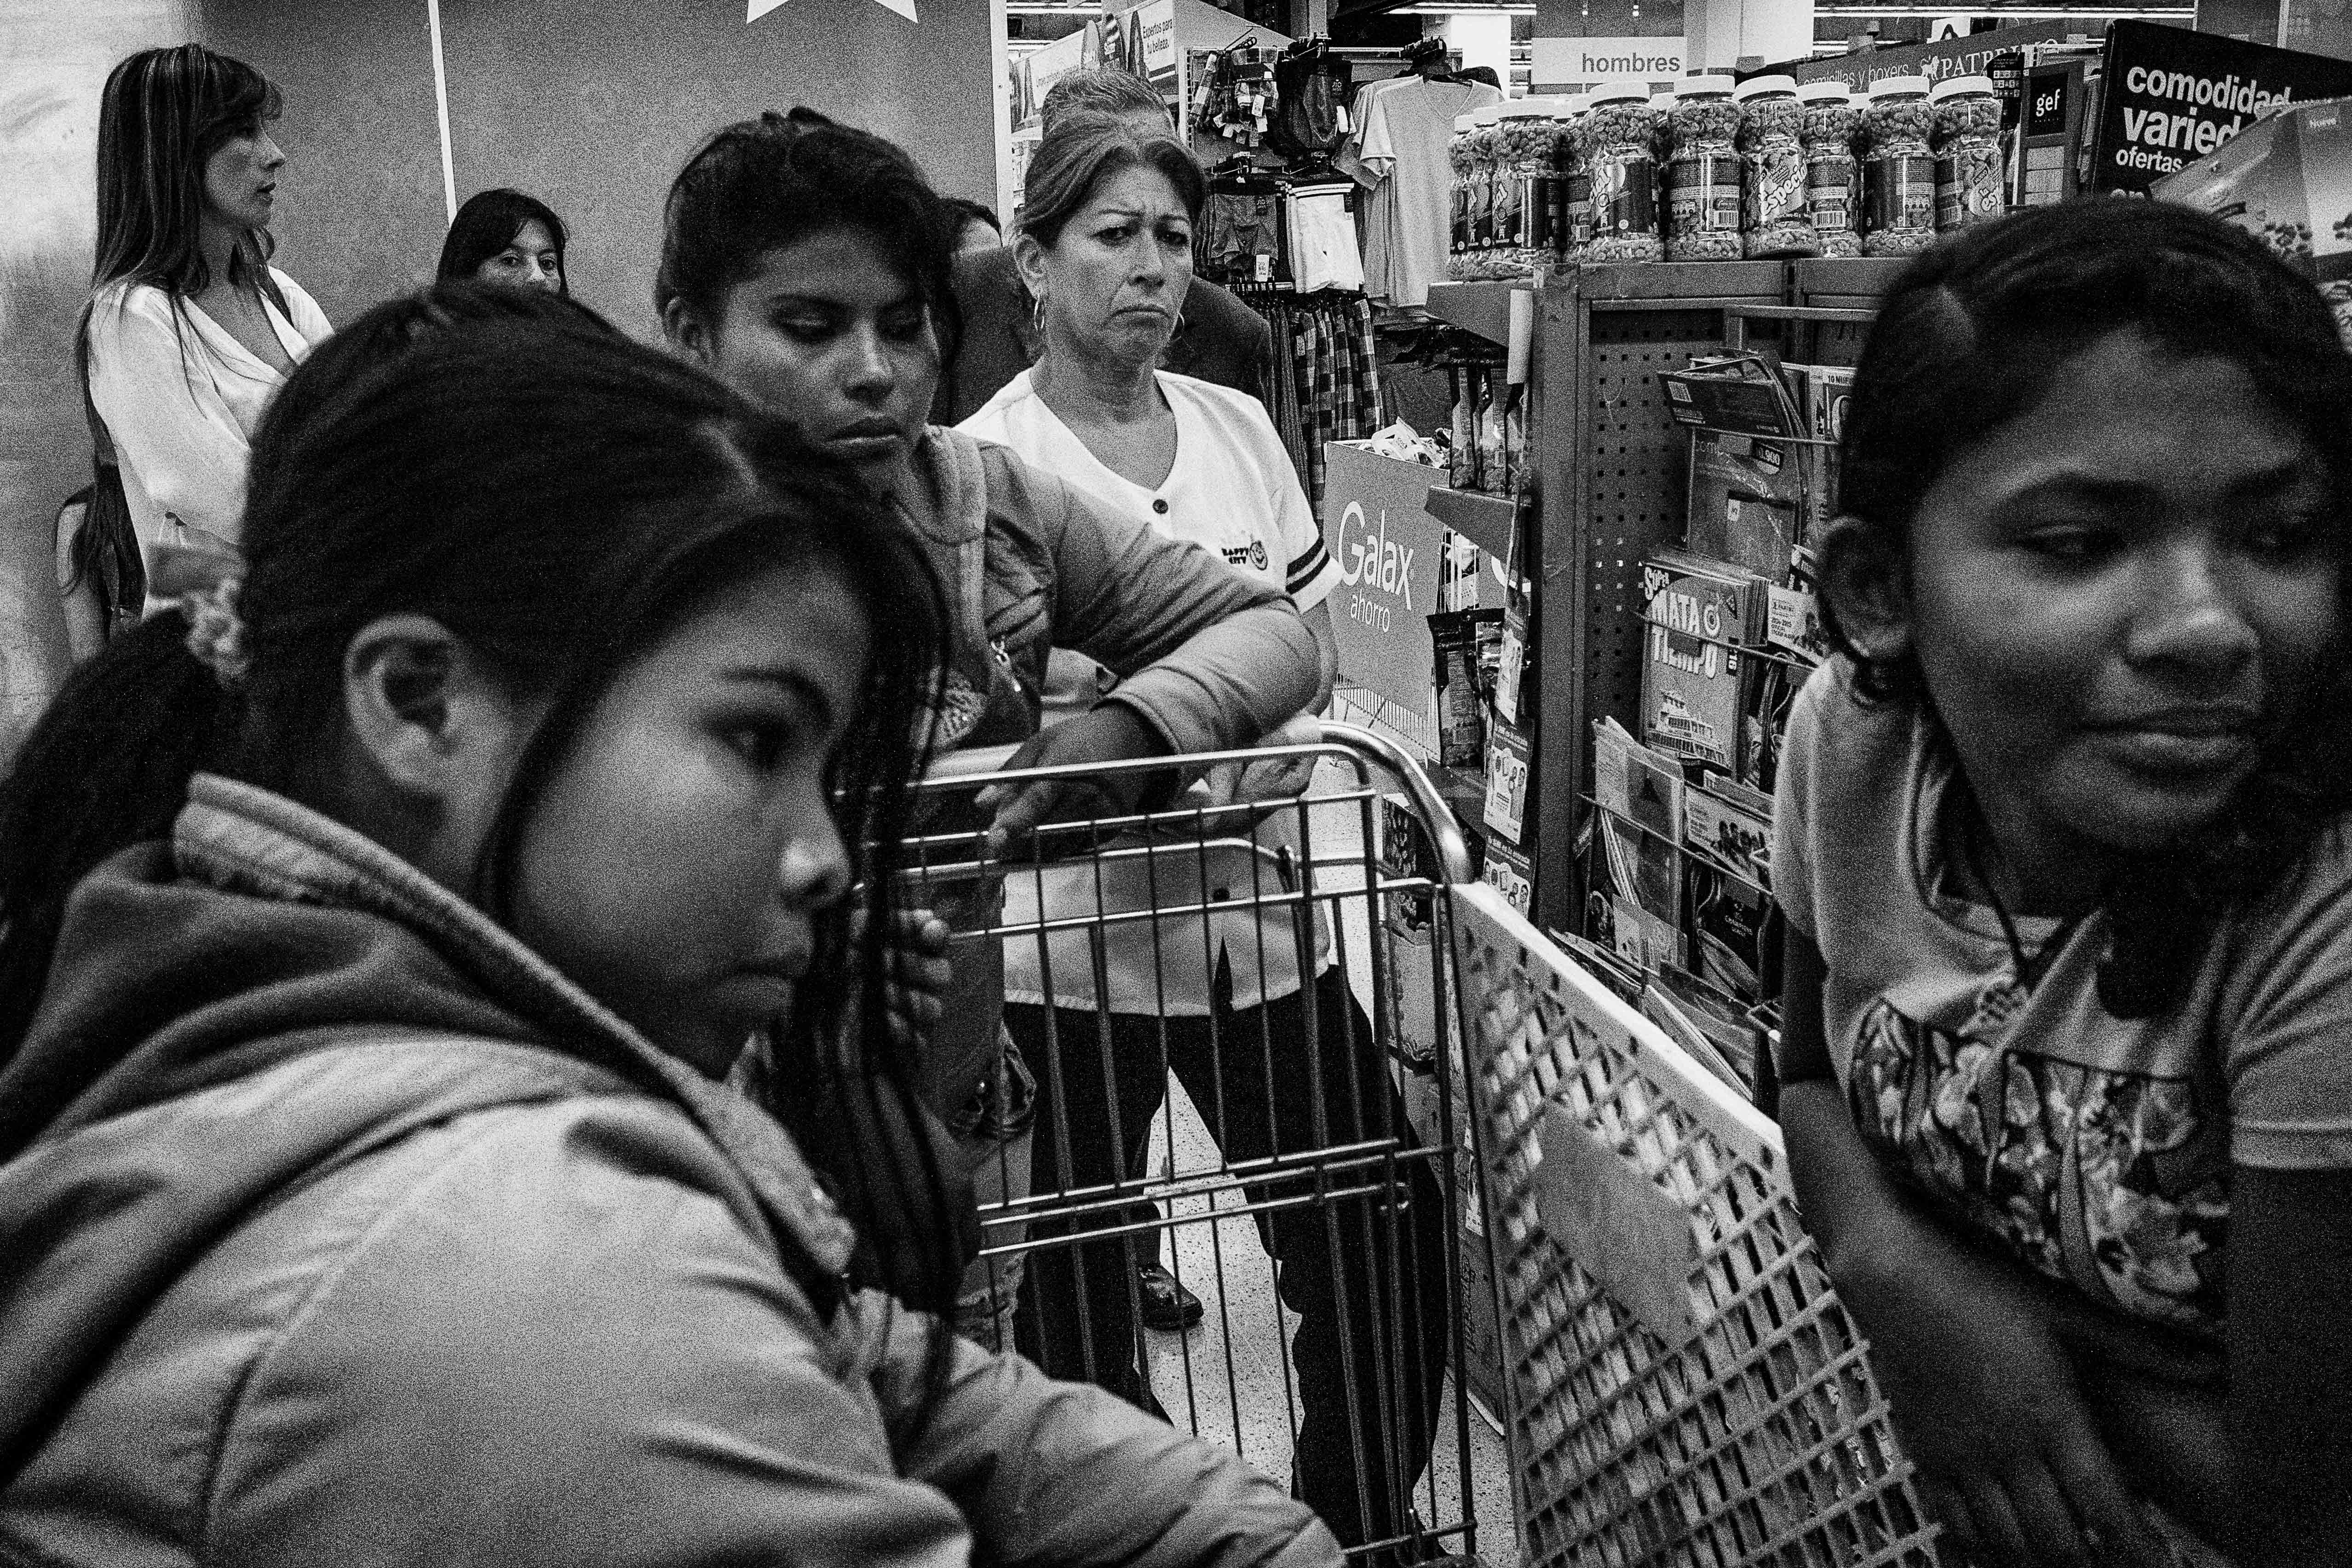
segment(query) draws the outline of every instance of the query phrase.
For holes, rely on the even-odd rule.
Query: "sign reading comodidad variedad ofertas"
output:
[[[2155,182],[2214,152],[2274,106],[2352,95],[2352,63],[2151,23],[2120,20],[2109,25],[2103,73],[2103,97],[2089,184],[2094,193],[2145,193]]]
[[[1684,36],[1574,37],[1537,37],[1531,41],[1531,81],[1538,89],[1558,87],[1588,86],[1610,79],[1631,78],[1664,83],[1683,74],[1687,50]]]

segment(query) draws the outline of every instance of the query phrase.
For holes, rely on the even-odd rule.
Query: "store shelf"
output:
[[[1612,263],[1576,268],[1576,290],[1580,299],[1592,309],[1643,308],[1667,302],[1676,308],[1706,308],[1711,302],[1782,298],[1788,285],[1787,263],[1780,261]]]
[[[1508,497],[1432,486],[1424,507],[1429,515],[1449,528],[1471,538],[1481,549],[1499,558],[1508,557],[1517,504]]]
[[[1494,282],[1442,283],[1431,286],[1426,304],[1430,314],[1449,324],[1472,332],[1499,346],[1507,346],[1509,332],[1509,297],[1513,292],[1531,291],[1536,286],[1531,278]]]
[[[1873,308],[1908,263],[1908,258],[1864,258],[1805,259],[1793,264],[1794,298],[1803,305],[1826,308]]]

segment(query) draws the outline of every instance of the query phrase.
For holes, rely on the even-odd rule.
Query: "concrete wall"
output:
[[[459,200],[480,189],[509,184],[538,195],[562,214],[572,232],[571,266],[573,292],[635,333],[655,333],[650,285],[658,256],[662,199],[678,166],[711,130],[762,111],[804,104],[893,139],[910,151],[942,191],[987,202],[996,192],[992,66],[987,0],[916,0],[919,22],[911,23],[875,0],[792,0],[747,26],[742,0],[442,0],[455,165]]]
[[[98,104],[108,72],[123,55],[189,36],[189,7],[173,0],[0,0],[0,759],[12,751],[62,672],[62,629],[51,573],[52,526],[58,503],[90,479],[89,442],[73,365],[73,330],[88,289],[95,232],[95,141]]]
[[[285,112],[272,131],[286,153],[275,216],[276,263],[313,294],[332,322],[345,322],[374,303],[429,280],[446,227],[426,5],[423,0],[203,0],[199,19],[201,41],[263,69],[282,91]]]

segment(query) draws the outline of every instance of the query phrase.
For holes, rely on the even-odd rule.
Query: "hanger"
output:
[[[1403,57],[1409,69],[1426,82],[1454,82],[1460,79],[1452,68],[1449,48],[1442,38],[1429,37],[1417,41],[1403,51]]]

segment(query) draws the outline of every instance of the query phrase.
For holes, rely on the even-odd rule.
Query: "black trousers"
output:
[[[1402,1533],[1437,1422],[1447,1350],[1444,1215],[1440,1186],[1424,1156],[1340,1167],[1318,1182],[1313,1172],[1245,1186],[1252,1204],[1290,1202],[1255,1216],[1284,1303],[1301,1319],[1291,1343],[1301,1405],[1293,1488],[1349,1546]],[[1308,991],[1236,1011],[1221,976],[1215,1017],[1167,1018],[1051,1009],[1032,1006],[1008,1005],[1004,1018],[1038,1082],[1032,1191],[1042,1194],[1132,1180],[1172,1071],[1231,1164],[1390,1138],[1406,1151],[1417,1147],[1369,1022],[1336,965]],[[1068,1220],[1036,1222],[1017,1330],[1019,1348],[1055,1376],[1096,1383],[1162,1415],[1149,1388],[1137,1322],[1136,1265],[1157,1255],[1155,1233],[1054,1246],[1078,1228]],[[1115,1210],[1095,1228],[1126,1222]]]

